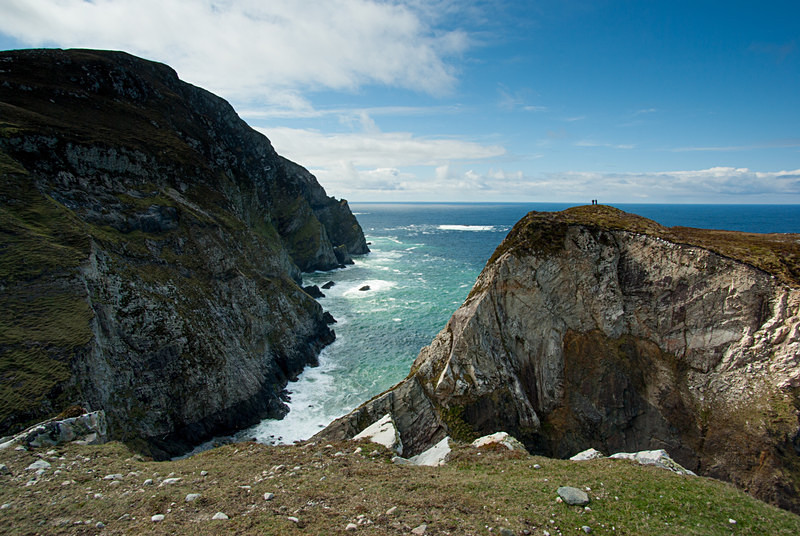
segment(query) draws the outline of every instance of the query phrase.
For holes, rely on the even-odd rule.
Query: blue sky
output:
[[[330,194],[356,201],[532,201],[632,203],[799,203],[800,191],[800,1],[584,1],[322,0],[0,0],[0,48],[73,47],[118,49],[171,65],[185,81],[207,88],[230,101],[245,121],[266,134],[279,152],[313,171]]]

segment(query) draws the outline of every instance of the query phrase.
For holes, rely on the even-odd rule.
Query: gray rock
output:
[[[422,524],[410,530],[412,531],[410,532],[416,536],[421,536],[425,534],[427,529],[427,525],[426,524]]]
[[[557,493],[566,504],[580,506],[585,506],[589,504],[590,500],[586,492],[574,487],[558,487]]]
[[[190,493],[185,496],[185,502],[193,502],[197,500],[201,497],[201,494],[197,493]]]
[[[151,522],[160,522],[164,521],[165,517],[165,515],[163,514],[156,514],[151,516]]]
[[[591,448],[578,453],[573,456],[569,459],[573,461],[585,461],[602,458],[604,457],[603,453],[593,448]]]
[[[11,473],[10,469],[8,468],[6,464],[2,463],[0,463],[0,475],[10,475]]]
[[[143,486],[150,486],[154,485],[154,483],[153,479],[147,479],[143,482]]]
[[[345,528],[346,531],[355,531],[358,529],[358,525],[357,525],[354,523],[348,523],[346,527]]]
[[[265,501],[270,501],[274,499],[274,494],[270,492],[266,492],[268,493],[264,493],[263,497]]]
[[[212,520],[227,520],[230,518],[225,513],[221,512],[217,512],[212,516]]]
[[[51,463],[41,459],[34,462],[27,467],[26,466],[26,470],[31,471],[45,470],[51,468]]]

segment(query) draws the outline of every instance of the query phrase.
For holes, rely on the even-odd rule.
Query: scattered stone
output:
[[[170,477],[172,478],[167,478],[162,481],[160,485],[170,485],[178,483],[183,479],[180,477]]]
[[[0,463],[0,475],[7,475],[11,474],[11,472],[9,468],[4,464]]]
[[[577,488],[566,486],[568,487],[559,487],[557,491],[560,498],[566,503],[570,505],[585,506],[589,504],[590,500],[586,492]]]
[[[358,527],[356,524],[352,523],[348,523],[345,529],[347,531],[355,531],[359,528]]]
[[[204,470],[200,472],[200,476],[203,476],[204,477],[208,475],[209,474],[208,471],[206,471]]]
[[[197,500],[201,497],[201,494],[197,493],[190,493],[185,496],[185,502],[193,502]]]
[[[217,512],[212,516],[212,520],[227,520],[230,518],[225,513],[221,512]]]
[[[162,514],[151,515],[151,521],[154,522],[160,522],[164,520],[166,515]]]
[[[402,454],[403,448],[401,440],[393,420],[390,414],[386,414],[380,419],[369,426],[353,437],[353,440],[359,440],[366,439],[372,442],[382,445],[398,454]]]
[[[591,527],[585,525],[580,528],[582,529],[584,533],[589,534],[593,531],[592,530]]]
[[[533,469],[537,470],[541,469],[541,465],[537,464],[534,464],[533,467]]]
[[[131,515],[126,513],[127,514],[124,514],[118,518],[118,521],[126,521],[131,519]]]
[[[354,450],[353,454],[356,455],[361,453],[363,449],[361,447],[358,447]]]
[[[728,522],[732,525],[736,525],[737,523],[737,521],[735,519],[729,518]]]
[[[502,527],[498,531],[501,536],[515,536],[514,532],[508,528]]]
[[[472,447],[479,448],[494,444],[500,444],[511,450],[515,450],[523,452],[527,452],[524,446],[517,439],[505,432],[498,432],[477,439],[472,443]]]
[[[274,494],[270,492],[267,492],[266,494],[265,492],[263,497],[265,501],[270,501],[274,498]]]
[[[411,530],[411,533],[417,536],[420,536],[425,534],[427,529],[427,525],[426,524],[422,524],[418,526]]]
[[[147,479],[143,482],[143,486],[150,486],[154,484],[154,483],[153,479]]]
[[[397,506],[393,506],[386,511],[386,515],[389,516],[393,515],[397,510],[398,508]]]
[[[292,522],[297,524],[298,523],[300,522],[298,518],[293,516],[288,516],[287,519]]]
[[[586,461],[605,457],[603,453],[593,448],[589,448],[573,456],[569,459],[573,461]]]
[[[103,479],[106,480],[121,480],[125,477],[121,474],[110,474],[105,476]]]
[[[95,528],[100,529],[102,529],[106,527],[106,525],[102,522],[98,522],[95,524]]]
[[[405,458],[403,458],[399,456],[396,456],[392,457],[391,462],[396,465],[414,465],[411,461]]]
[[[0,506],[0,510],[3,510],[11,508],[11,503],[5,503],[1,505]]]
[[[49,469],[52,465],[50,463],[44,460],[38,460],[34,462],[27,467],[26,470],[33,471]]]

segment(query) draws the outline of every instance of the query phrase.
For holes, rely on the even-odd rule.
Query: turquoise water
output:
[[[513,225],[530,210],[561,210],[569,204],[368,204],[351,203],[352,208],[363,228],[372,252],[354,259],[355,265],[335,272],[304,274],[304,284],[321,286],[331,280],[336,284],[318,302],[339,321],[334,327],[338,339],[321,353],[319,366],[306,369],[297,382],[289,383],[290,413],[282,420],[267,420],[239,434],[238,438],[254,438],[265,443],[287,443],[308,438],[336,418],[345,414],[373,396],[391,387],[406,376],[420,349],[431,341],[466,297],[485,263]],[[621,209],[651,218],[663,224],[760,232],[800,232],[800,206],[619,205]],[[358,290],[369,285],[369,291]]]

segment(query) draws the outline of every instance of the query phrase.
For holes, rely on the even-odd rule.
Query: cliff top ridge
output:
[[[723,256],[745,263],[770,274],[791,287],[800,287],[800,234],[774,233],[766,234],[685,227],[665,227],[652,220],[606,205],[583,205],[556,212],[531,212],[518,222],[491,258],[490,263],[507,252],[553,254],[561,250],[567,228],[571,226],[583,226],[591,229],[629,232],[653,236],[670,242],[703,248]]]

